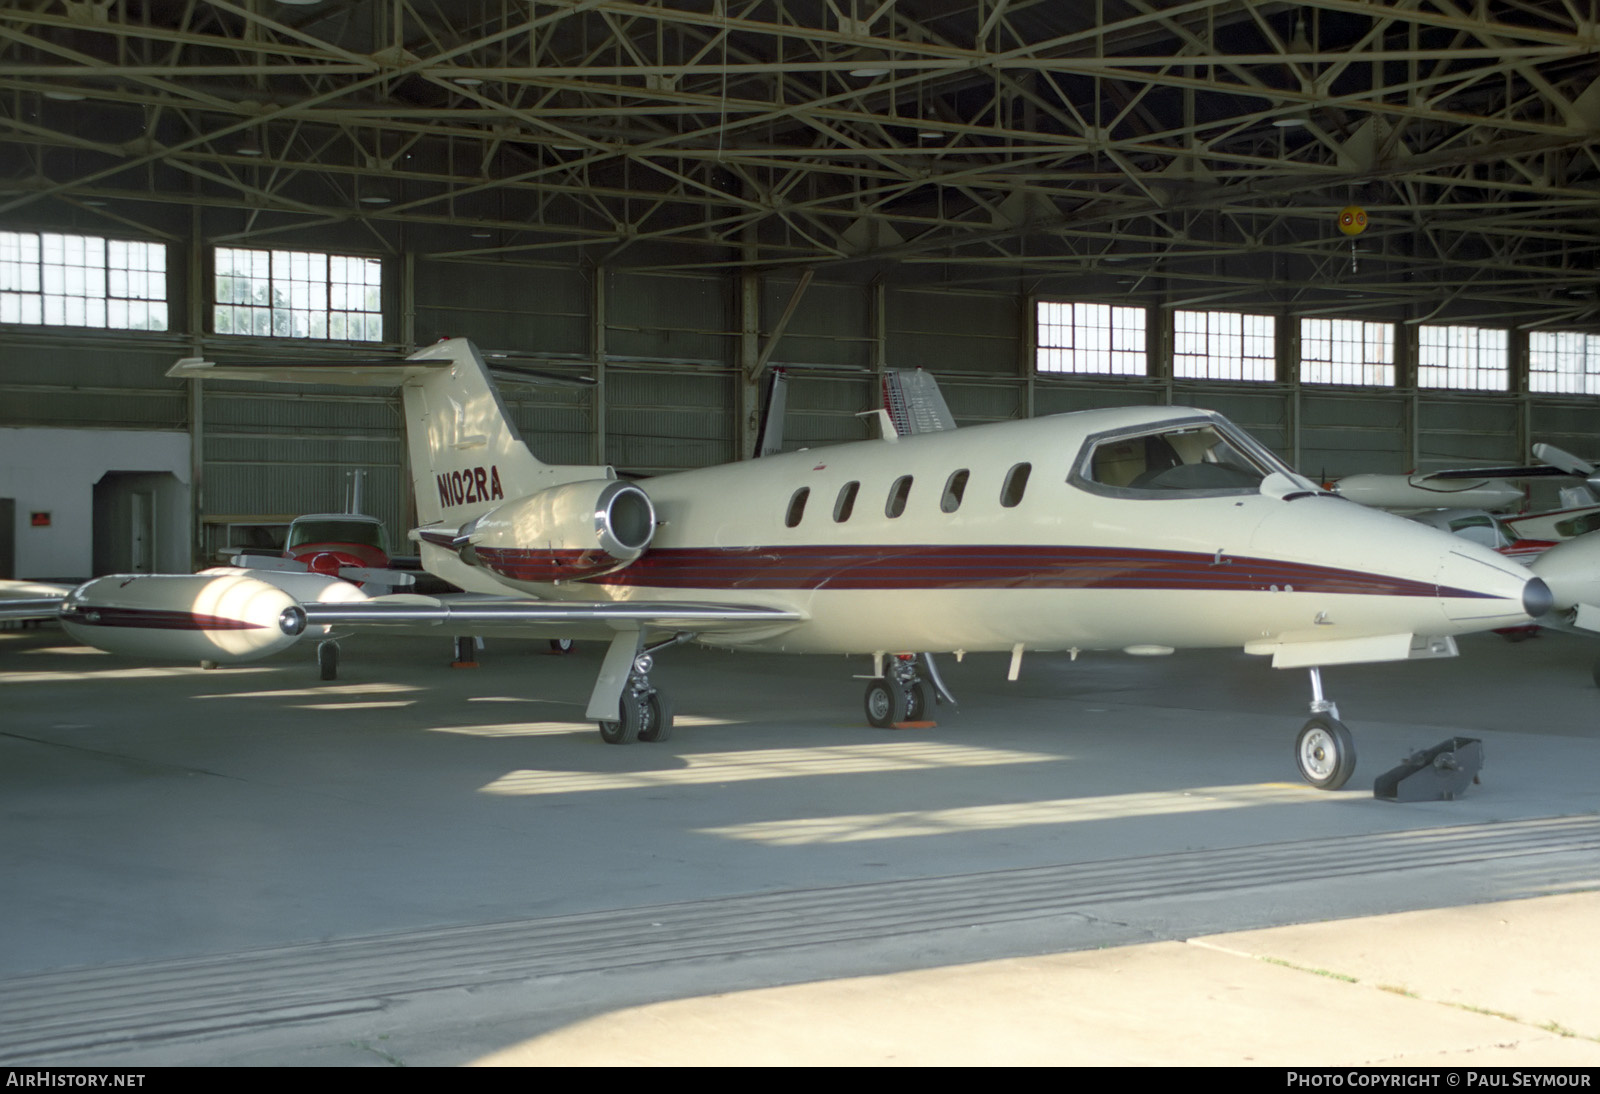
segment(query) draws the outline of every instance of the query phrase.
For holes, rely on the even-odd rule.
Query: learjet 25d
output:
[[[586,710],[607,742],[664,741],[672,729],[671,703],[649,679],[653,653],[681,641],[748,650],[871,655],[866,718],[879,727],[922,718],[930,685],[947,700],[932,654],[1007,651],[1014,680],[1024,651],[1120,650],[1147,656],[1188,648],[1235,647],[1311,673],[1313,715],[1298,734],[1294,753],[1304,779],[1326,790],[1343,786],[1355,766],[1353,740],[1321,688],[1321,666],[1455,655],[1456,634],[1524,624],[1549,609],[1550,591],[1526,569],[1486,547],[1329,495],[1215,412],[1169,407],[1101,409],[811,449],[629,482],[608,467],[544,465],[517,436],[477,348],[451,338],[402,360],[224,367],[191,358],[169,371],[172,377],[401,387],[423,568],[467,591],[461,597],[384,596],[347,603],[298,602],[273,588],[233,595],[228,605],[164,604],[158,626],[171,628],[183,608],[196,615],[197,639],[223,617],[214,660],[239,660],[275,650],[309,629],[370,625],[605,639],[610,643]],[[98,604],[69,596],[63,615],[92,644],[91,614],[137,626],[101,578]]]

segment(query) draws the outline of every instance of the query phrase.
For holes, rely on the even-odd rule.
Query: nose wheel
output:
[[[1344,786],[1353,773],[1356,765],[1356,750],[1351,733],[1339,718],[1336,704],[1324,698],[1319,667],[1311,667],[1310,672],[1313,696],[1311,704],[1312,716],[1296,736],[1295,759],[1302,778],[1315,788],[1330,791],[1337,790]]]
[[[1295,757],[1301,776],[1312,786],[1322,790],[1337,790],[1344,786],[1354,771],[1356,755],[1352,735],[1342,722],[1324,713],[1313,716],[1298,733],[1295,746]]]

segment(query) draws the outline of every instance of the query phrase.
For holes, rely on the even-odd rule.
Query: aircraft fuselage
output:
[[[1012,649],[1240,647],[1265,640],[1324,641],[1403,633],[1446,635],[1527,621],[1521,600],[1529,574],[1490,550],[1317,491],[1214,415],[1166,407],[1086,412],[810,450],[644,480],[659,525],[649,549],[632,564],[598,576],[563,582],[541,580],[559,560],[530,533],[516,547],[478,551],[476,569],[499,587],[549,599],[751,601],[798,610],[806,621],[704,640],[747,648],[849,653]],[[1246,486],[1236,482],[1172,488],[1119,484],[1115,456],[1148,461],[1149,438],[1197,434],[1230,440],[1272,478]],[[465,568],[451,551],[424,547],[424,563],[458,583]],[[1199,476],[1228,470],[1197,459],[1183,470]]]

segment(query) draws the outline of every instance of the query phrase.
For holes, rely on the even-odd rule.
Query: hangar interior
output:
[[[1521,461],[1534,440],[1588,452],[1600,367],[1597,343],[1596,84],[1591,3],[1478,4],[934,2],[449,4],[28,0],[4,12],[0,226],[26,247],[47,236],[150,245],[121,274],[157,269],[104,317],[37,322],[50,279],[13,253],[0,424],[16,430],[92,431],[114,449],[125,431],[162,431],[189,450],[107,470],[174,475],[195,515],[185,534],[198,563],[254,525],[343,504],[349,470],[367,472],[366,504],[401,542],[408,527],[396,400],[381,394],[218,386],[202,392],[162,376],[176,358],[350,357],[409,350],[449,334],[597,382],[589,389],[520,386],[507,395],[538,456],[647,474],[748,456],[762,374],[783,367],[790,382],[787,448],[866,438],[884,368],[932,371],[962,424],[1137,402],[1220,409],[1313,477]],[[19,577],[74,576],[93,483],[55,459],[8,473]],[[291,254],[361,260],[360,338],[284,337],[307,302],[353,289],[288,272]],[[1080,351],[1117,337],[1116,364],[1050,344],[1064,338]],[[1366,230],[1346,236],[1338,218],[1350,206],[1365,212]],[[20,443],[83,445],[68,433]]]
[[[788,377],[787,450],[868,438],[886,370],[932,372],[961,425],[1139,403],[1220,410],[1310,477],[1524,462],[1534,441],[1600,457],[1600,0],[13,0],[0,20],[0,579],[197,567],[304,512],[341,509],[355,471],[395,543],[413,526],[399,398],[380,390],[168,380],[174,361],[363,361],[466,335],[495,360],[582,382],[505,384],[503,397],[537,457],[647,475],[751,457],[765,375]],[[674,650],[682,734],[667,747],[602,748],[580,712],[601,655],[494,650],[477,676],[450,672],[433,640],[382,639],[319,689],[303,656],[214,672],[90,656],[34,632],[2,632],[0,1061],[61,1063],[460,1063],[625,1005],[764,985],[1194,937],[1239,929],[1594,890],[1596,740],[1586,644],[1557,634],[1513,646],[1473,635],[1462,659],[1343,669],[1339,695],[1360,709],[1367,768],[1457,732],[1489,740],[1491,771],[1463,800],[1400,808],[1289,786],[1283,715],[1304,705],[1304,676],[1269,672],[1234,649],[1152,661],[1038,656],[1015,685],[994,653],[946,669],[967,705],[927,738],[862,737],[858,686],[836,661]],[[1228,1063],[1298,1060],[1596,1062],[1592,902],[1570,935],[1541,925],[1526,950],[1472,927],[1462,942],[1495,979],[1427,994],[1406,970],[1337,983],[1338,960],[1264,947],[1262,957],[1344,997],[1307,1017],[1304,988],[1266,992]],[[1166,1031],[1226,1016],[1209,969],[1191,995],[1163,973],[1123,981],[1136,1028],[1157,1000],[1180,1008],[1132,1062],[1179,1062]],[[1082,1061],[1123,1063],[1086,1014],[1020,1030],[1045,1045],[1081,1028]]]

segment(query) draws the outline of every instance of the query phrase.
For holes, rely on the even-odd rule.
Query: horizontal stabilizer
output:
[[[403,358],[333,361],[264,362],[252,364],[219,364],[198,358],[186,358],[179,361],[166,372],[168,378],[365,386],[397,386],[408,380],[452,367],[453,362],[446,360],[410,361]]]

